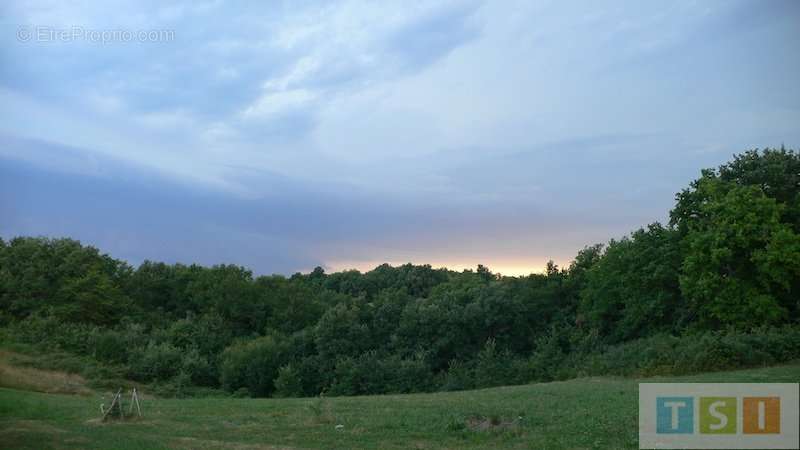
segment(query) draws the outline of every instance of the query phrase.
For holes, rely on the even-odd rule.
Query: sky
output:
[[[205,264],[234,263],[260,274],[289,274],[321,266],[330,271],[410,262],[460,270],[482,264],[507,276],[540,272],[549,259],[564,267],[583,246],[609,241],[654,221],[666,221],[675,195],[706,167],[715,167],[746,149],[800,145],[800,1],[565,2],[561,1],[329,2],[113,1],[3,1],[0,14],[0,236],[72,237],[135,265],[145,260]]]

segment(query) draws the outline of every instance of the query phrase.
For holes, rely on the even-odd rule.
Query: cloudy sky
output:
[[[320,265],[331,270],[410,262],[462,268],[482,263],[506,275],[539,271],[549,258],[564,265],[585,245],[606,241],[653,221],[664,221],[675,194],[704,168],[717,165],[746,148],[800,144],[800,1],[662,1],[658,2],[466,1],[426,2],[275,2],[49,1],[3,2],[0,18],[0,236],[33,235],[74,237],[135,264],[145,259],[202,264],[237,263],[261,273],[293,273]]]

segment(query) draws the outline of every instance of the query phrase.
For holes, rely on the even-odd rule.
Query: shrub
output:
[[[601,352],[576,355],[569,355],[577,375],[615,375],[630,376],[675,375],[709,371],[729,370],[785,362],[800,358],[800,327],[785,326],[781,328],[762,328],[749,333],[741,331],[717,331],[687,334],[679,337],[664,334],[636,340],[610,347]]]
[[[220,373],[221,382],[223,387],[230,392],[234,392],[241,388],[247,388],[251,395],[258,397],[270,396],[275,390],[274,381],[278,375],[279,368],[283,365],[286,351],[284,343],[274,336],[264,336],[255,339],[236,343],[226,348],[222,355]]]
[[[528,361],[527,367],[529,379],[539,381],[550,381],[556,379],[563,378],[562,374],[562,363],[566,357],[566,352],[564,351],[560,336],[553,329],[549,333],[536,340],[535,349]]]
[[[425,359],[426,355],[423,353],[417,353],[411,358],[392,357],[385,360],[385,370],[389,370],[394,375],[391,379],[391,386],[389,392],[395,393],[428,392],[434,388],[433,378],[431,369]]]
[[[8,335],[18,342],[40,346],[44,346],[51,349],[67,350],[84,354],[88,352],[88,344],[94,327],[90,325],[74,323],[64,323],[52,313],[32,315],[25,320],[13,323],[8,330]]]
[[[133,379],[141,381],[167,380],[177,375],[182,368],[183,356],[180,350],[168,343],[163,343],[157,344],[150,342],[147,346],[137,349],[131,357],[129,374]]]
[[[498,351],[496,347],[496,343],[494,339],[490,338],[486,342],[482,350],[477,354],[474,374],[476,387],[490,387],[503,385],[512,383],[516,377],[513,371],[511,355],[505,351]]]
[[[194,347],[185,352],[181,362],[182,372],[187,375],[192,384],[199,386],[206,386],[213,387],[218,386],[218,374],[215,366],[211,364],[205,356],[201,355],[199,351]]]
[[[144,331],[144,327],[137,324],[130,324],[117,330],[112,329],[96,328],[92,330],[88,337],[87,347],[92,356],[100,361],[116,363],[126,363],[129,359],[131,353],[135,348],[145,346],[147,342],[147,336]]]
[[[130,348],[122,335],[116,331],[110,330],[102,330],[98,329],[93,332],[90,337],[90,341],[89,345],[93,356],[100,361],[113,362],[126,362],[128,359],[128,352]]]
[[[410,358],[402,358],[396,355],[382,356],[374,351],[369,351],[355,358],[351,357],[342,358],[337,362],[335,370],[335,380],[331,386],[330,391],[331,395],[360,395],[394,393],[424,392],[430,390],[433,385],[432,374],[429,367],[425,362],[423,354],[417,354]]]
[[[345,357],[337,361],[335,369],[335,379],[330,388],[330,394],[335,396],[342,395],[354,395],[381,394],[387,392],[386,385],[385,374],[379,366],[377,356],[375,352],[368,352],[356,357]]]
[[[302,382],[298,372],[290,363],[279,368],[278,375],[274,380],[275,390],[274,397],[302,397],[304,393]]]
[[[438,389],[446,391],[454,391],[471,389],[475,387],[474,378],[474,372],[470,366],[470,365],[458,360],[452,360],[448,363],[448,367],[445,373]]]

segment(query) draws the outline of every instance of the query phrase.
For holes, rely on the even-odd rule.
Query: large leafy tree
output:
[[[251,272],[243,267],[232,265],[218,265],[208,269],[203,270],[187,285],[187,293],[190,303],[197,311],[212,310],[220,314],[230,325],[235,335],[243,335],[264,330],[269,312],[267,307],[258,297],[259,292],[253,280]]]
[[[794,150],[778,149],[752,150],[734,156],[733,160],[715,169],[702,170],[701,176],[676,196],[676,205],[670,213],[670,223],[682,237],[684,257],[680,286],[690,305],[700,327],[731,325],[745,327],[797,318],[799,308],[797,296],[800,291],[800,273],[798,269],[798,233],[800,229],[800,156]]]
[[[732,161],[722,165],[717,169],[703,169],[700,178],[692,182],[690,186],[676,195],[676,205],[670,213],[670,224],[675,226],[683,236],[688,232],[690,224],[701,217],[703,205],[708,202],[712,192],[708,189],[701,189],[700,184],[706,180],[718,180],[731,185],[757,187],[765,196],[773,199],[779,204],[783,205],[780,218],[781,222],[790,224],[795,232],[800,231],[800,155],[795,151],[783,148],[777,149],[751,150],[734,156]]]
[[[116,322],[124,316],[129,307],[129,300],[108,275],[96,270],[91,270],[84,275],[74,278],[65,281],[57,292],[59,297],[64,301],[56,305],[53,310],[59,318],[71,322],[83,322],[108,325]]]
[[[181,264],[170,265],[160,262],[154,262],[145,260],[135,271],[129,279],[125,288],[137,307],[145,311],[156,313],[155,317],[165,320],[170,318],[174,319],[184,317],[187,312],[197,312],[197,308],[189,304],[187,297],[187,288],[190,282],[200,274],[204,269],[198,266],[192,266],[188,267]]]
[[[263,303],[263,308],[270,314],[266,321],[266,327],[286,333],[291,333],[313,325],[318,321],[324,312],[324,302],[320,297],[326,297],[326,292],[318,288],[312,288],[313,283],[303,283],[302,279],[287,279],[281,276],[263,276],[256,279],[256,284],[259,294],[259,302]],[[261,332],[260,328],[252,331]]]
[[[607,246],[601,259],[595,263],[587,273],[587,282],[581,293],[580,315],[584,317],[589,327],[596,330],[609,341],[620,341],[649,335],[659,331],[671,331],[686,311],[682,302],[678,281],[681,259],[677,233],[656,222],[620,240],[612,240]]]
[[[701,326],[714,327],[728,325],[744,328],[784,321],[797,310],[795,297],[800,273],[800,239],[788,223],[782,222],[785,206],[764,193],[761,187],[754,185],[744,186],[709,177],[701,180],[696,185],[696,193],[705,200],[697,206],[695,215],[687,223],[683,241],[686,254],[680,279],[682,292],[691,304]]]
[[[79,321],[106,324],[116,322],[121,317],[129,313],[129,302],[120,287],[130,275],[131,270],[127,264],[100,253],[95,247],[81,245],[78,241],[67,239],[24,238],[13,238],[0,252],[0,302],[3,312],[17,318],[24,318],[32,314],[53,311],[64,321]]]

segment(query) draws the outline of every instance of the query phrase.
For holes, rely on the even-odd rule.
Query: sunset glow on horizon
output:
[[[422,260],[415,260],[402,262],[396,261],[331,261],[323,266],[327,272],[338,272],[348,270],[357,270],[363,273],[368,272],[383,264],[388,264],[394,267],[404,265],[409,263],[415,265],[429,265],[435,269],[446,269],[459,272],[466,270],[470,270],[475,271],[480,264],[488,268],[492,273],[507,276],[527,276],[533,274],[545,274],[546,262],[540,265],[519,263],[511,263],[493,262],[489,260],[482,262],[471,263],[457,262],[444,262],[433,260],[433,262],[429,262]],[[570,264],[568,260],[564,264],[554,261],[560,269]]]

